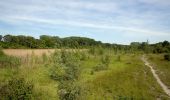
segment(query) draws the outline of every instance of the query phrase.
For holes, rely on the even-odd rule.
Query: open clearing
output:
[[[152,73],[154,77],[157,81],[158,83],[162,88],[166,94],[170,96],[170,89],[168,89],[168,87],[164,84],[156,73],[155,69],[153,69],[153,68],[147,60],[145,56],[143,56],[142,59],[146,66],[148,66],[151,70]]]
[[[164,92],[160,85],[158,84],[150,70],[140,59],[142,55],[138,54],[113,54],[115,53],[106,49],[103,54],[98,54],[98,52],[94,54],[91,53],[86,50],[80,50],[68,49],[59,53],[60,49],[4,49],[5,54],[14,56],[22,58],[28,57],[28,59],[21,60],[21,65],[15,68],[10,68],[8,67],[0,69],[0,80],[2,83],[14,77],[24,78],[26,81],[30,82],[34,85],[32,98],[35,99],[48,100],[50,97],[50,100],[59,100],[63,98],[59,92],[64,91],[66,87],[66,89],[72,89],[66,91],[71,91],[72,95],[76,95],[78,100],[138,100],[157,100],[155,99],[167,100],[169,99],[168,95]],[[76,71],[74,68],[74,64],[78,65],[80,71],[77,74],[77,79],[74,79],[74,81],[65,81],[65,78],[61,81],[57,79],[57,77],[62,78],[62,76],[60,75],[76,75]],[[106,62],[102,60],[108,58],[106,57],[110,57],[106,60],[109,61],[107,66]],[[64,66],[68,66],[64,63],[68,61],[70,65],[67,67]],[[70,68],[73,67],[73,69],[65,70],[67,68]],[[72,71],[67,74],[66,71]],[[58,87],[64,84],[64,87]],[[66,52],[68,51],[76,51],[74,52]],[[40,56],[44,54],[48,54],[44,56]],[[65,61],[61,63],[62,59]],[[32,56],[26,56],[28,55],[34,55]],[[53,77],[50,76],[53,75]]]

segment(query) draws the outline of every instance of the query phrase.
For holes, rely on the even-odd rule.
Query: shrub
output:
[[[27,82],[24,82],[26,81],[22,78],[20,78],[18,79],[15,78],[10,80],[5,84],[0,86],[0,95],[1,99],[6,100],[28,100],[32,98],[32,95],[33,85]]]
[[[103,64],[106,64],[104,65],[108,66],[110,62],[110,56],[108,55],[104,56],[103,56],[101,60]]]
[[[5,55],[3,51],[2,51],[0,47],[0,56],[4,56]]]
[[[59,91],[58,92],[60,100],[78,100],[78,97],[80,94],[81,89],[79,85],[72,81],[64,81],[66,82],[61,83],[58,88],[59,88]]]
[[[90,52],[88,53],[94,55],[95,53],[95,48],[91,47],[93,48],[90,48],[88,52]]]
[[[65,66],[67,67],[65,71],[66,73],[66,78],[70,80],[78,79],[79,73],[80,72],[79,68],[79,64],[75,63],[69,63]]]
[[[119,54],[117,57],[117,61],[121,61],[121,56]]]
[[[170,61],[170,54],[165,54],[164,56],[164,60]]]
[[[80,60],[83,61],[87,59],[87,57],[86,53],[82,52],[84,53],[81,53],[81,55]]]
[[[58,65],[54,65],[50,70],[50,75],[51,79],[53,79],[57,81],[61,81],[65,79],[65,73],[64,66],[59,65],[61,66]]]
[[[97,66],[93,67],[94,72],[95,71],[98,71],[107,70],[108,68],[109,67],[103,64],[98,64]]]

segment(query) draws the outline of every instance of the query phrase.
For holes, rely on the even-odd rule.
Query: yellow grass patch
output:
[[[43,54],[47,54],[48,55],[54,52],[56,50],[54,49],[3,49],[3,52],[7,55],[21,57],[26,57],[26,56],[34,54],[36,56],[42,56]]]

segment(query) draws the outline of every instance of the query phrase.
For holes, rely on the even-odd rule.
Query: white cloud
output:
[[[146,11],[147,6],[137,4],[140,2],[147,4],[161,6],[166,5],[164,6],[170,5],[169,0],[128,0],[124,1],[116,0],[105,0],[107,1],[99,0],[70,0],[28,0],[30,1],[22,0],[5,0],[0,2],[0,20],[13,25],[32,25],[32,27],[37,27],[41,25],[49,27],[54,27],[58,25],[67,26],[72,26],[77,28],[82,27],[91,28],[95,30],[112,30],[114,34],[114,30],[118,31],[127,36],[141,35],[150,36],[170,36],[170,30],[164,28],[168,26],[163,23],[170,20],[170,19],[166,18],[170,15],[170,12],[153,10],[154,6],[150,6]],[[161,8],[166,8],[165,6]]]
[[[67,20],[59,19],[52,20],[48,19],[42,19],[34,17],[24,16],[15,16],[14,18],[14,16],[11,18],[9,18],[11,22],[16,23],[22,24],[24,22],[29,22],[37,24],[41,24],[58,25],[62,25],[78,27],[83,27],[96,29],[107,30],[114,30],[112,31],[116,30],[121,31],[128,34],[125,35],[138,35],[153,36],[151,35],[158,36],[170,36],[170,32],[162,32],[150,30],[137,28],[138,27],[131,27],[133,26],[125,27],[116,25],[112,25],[107,23],[95,22],[96,23],[86,22],[80,22]]]

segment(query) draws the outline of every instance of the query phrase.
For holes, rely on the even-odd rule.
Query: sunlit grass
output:
[[[160,77],[164,84],[165,83],[170,89],[170,61],[168,61],[164,60],[164,54],[152,54],[148,55],[148,57],[150,61],[153,65],[154,68],[156,69],[157,73]]]
[[[102,63],[101,58],[106,55],[108,51],[103,54],[99,55],[96,54],[94,55],[85,52],[86,58],[76,62],[80,64],[80,73],[78,78],[75,83],[81,87],[81,91],[79,95],[78,100],[116,100],[120,99],[127,100],[145,100],[166,99],[168,98],[156,81],[153,77],[151,72],[149,68],[145,66],[141,59],[141,55],[133,54],[119,54],[115,55],[112,51],[109,52],[110,59],[110,63],[108,65],[108,69],[98,71],[94,71],[94,67],[99,64]],[[19,77],[23,78],[27,81],[32,83],[34,85],[33,92],[33,99],[38,100],[59,100],[58,90],[59,92],[58,85],[60,84],[59,81],[54,80],[50,78],[50,71],[53,66],[53,61],[56,60],[55,57],[45,55],[37,57],[37,56],[33,54],[31,55],[22,57],[21,64],[17,69],[3,68],[0,69],[0,82],[8,80],[13,77]],[[157,62],[159,60],[158,64],[169,65],[169,62],[165,62],[161,60],[163,56],[159,56],[151,55],[153,56],[152,60]],[[170,68],[166,66],[159,69],[166,73],[166,77],[170,80],[168,77],[169,73],[166,70]],[[79,51],[77,57],[81,55]],[[168,84],[169,84],[167,80],[168,79],[164,79]]]

